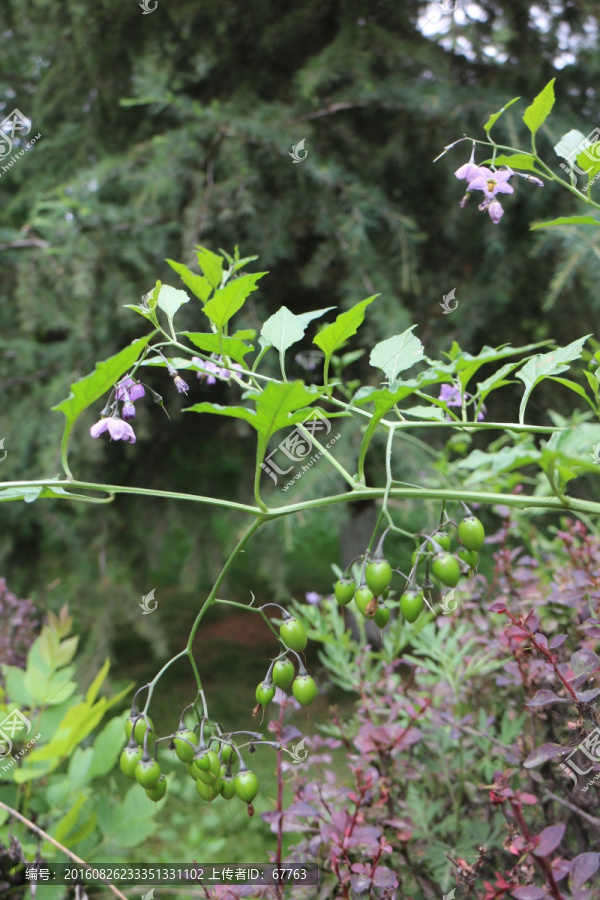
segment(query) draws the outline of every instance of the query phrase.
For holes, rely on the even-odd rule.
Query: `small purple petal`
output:
[[[308,604],[314,605],[318,605],[320,601],[320,595],[316,592],[313,591],[305,593],[305,597]]]
[[[118,400],[129,400],[134,401],[146,395],[145,394],[144,386],[134,381],[130,376],[128,376],[117,383],[116,396]]]
[[[97,439],[102,433],[106,431],[108,427],[108,423],[109,419],[105,418],[100,420],[96,423],[90,428],[90,433],[92,438]]]
[[[135,418],[136,413],[134,403],[130,400],[125,400],[122,410],[122,415],[123,419],[127,420]]]
[[[109,433],[112,440],[122,440],[134,444],[136,441],[136,437],[132,427],[128,423],[117,417],[111,417],[106,420]]]
[[[494,224],[498,224],[504,213],[503,208],[499,202],[500,201],[493,200],[490,204],[488,208],[488,212],[491,219]]]
[[[182,377],[178,375],[174,375],[174,383],[176,388],[179,393],[187,394],[189,387]]]
[[[438,399],[446,403],[447,407],[456,406],[460,407],[462,403],[459,390],[453,385],[442,384]]]
[[[469,181],[477,177],[479,173],[479,167],[472,163],[468,163],[463,165],[454,173],[457,178],[461,180],[465,179]]]

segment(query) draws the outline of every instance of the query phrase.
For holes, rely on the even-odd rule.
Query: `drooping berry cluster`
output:
[[[413,624],[420,615],[426,602],[423,591],[434,587],[430,574],[443,586],[456,588],[462,573],[469,575],[477,569],[479,560],[479,550],[484,546],[485,532],[482,523],[465,507],[467,514],[458,525],[459,548],[456,554],[451,552],[451,537],[445,528],[453,523],[442,514],[443,521],[431,535],[424,535],[425,539],[415,550],[412,556],[412,567],[409,575],[405,577],[405,585],[400,597],[399,608],[404,620]],[[383,554],[383,545],[388,529],[384,533],[372,558],[368,552],[359,558],[363,561],[360,583],[358,587],[349,573],[352,562],[344,575],[334,584],[334,594],[340,606],[346,606],[353,600],[358,611],[364,618],[373,620],[383,630],[390,618],[390,610],[386,603],[390,595],[394,571],[402,574],[398,568],[394,570]],[[417,570],[423,562],[426,566],[424,579],[420,587],[417,582]]]

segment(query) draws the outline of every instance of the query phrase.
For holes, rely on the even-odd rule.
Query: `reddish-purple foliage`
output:
[[[35,608],[31,600],[19,598],[8,590],[5,579],[0,578],[0,662],[6,664],[24,668],[28,651],[38,633],[38,624],[35,618]],[[2,680],[0,671],[0,685]]]

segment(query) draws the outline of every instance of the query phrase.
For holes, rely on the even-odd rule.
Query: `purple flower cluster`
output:
[[[467,192],[460,203],[461,207],[466,206],[471,192],[475,190],[483,191],[484,197],[482,202],[478,207],[480,211],[488,213],[493,223],[497,225],[505,212],[496,195],[500,193],[513,194],[515,189],[508,183],[510,178],[521,173],[515,173],[508,167],[495,171],[482,166],[477,166],[472,161],[461,166],[455,173],[456,178],[467,181]],[[533,176],[521,176],[540,187],[544,186],[543,181]]]
[[[136,413],[134,402],[145,396],[145,387],[140,383],[136,382],[128,375],[117,383],[115,390],[116,402],[111,406],[104,410],[101,419],[91,427],[90,432],[92,438],[96,439],[107,430],[112,440],[122,440],[133,444],[137,441],[133,429],[128,420],[135,418]],[[121,415],[119,415],[118,402],[122,403]],[[110,415],[104,415],[107,411]]]
[[[463,403],[459,389],[454,385],[442,384],[438,399],[446,403],[446,407],[462,407]],[[477,417],[477,421],[483,421],[487,412],[486,408],[483,404]],[[463,400],[468,401],[472,398],[471,394],[465,392]]]
[[[226,380],[231,377],[231,372],[227,369],[218,364],[223,362],[221,357],[217,356],[210,360],[203,360],[198,357],[192,357],[192,361],[196,366],[201,367],[203,371],[197,372],[197,378],[202,380],[206,378],[206,384],[211,385],[215,384],[217,379]]]

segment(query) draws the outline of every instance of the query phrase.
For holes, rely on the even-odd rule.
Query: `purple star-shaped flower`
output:
[[[498,193],[507,193],[512,194],[514,190],[508,181],[514,174],[512,170],[508,168],[494,172],[484,167],[479,167],[477,176],[473,180],[468,183],[468,190],[479,190],[483,191],[486,198],[492,199]]]
[[[447,407],[461,407],[462,403],[459,389],[453,385],[443,384],[438,399],[446,403]]]
[[[129,375],[117,383],[116,390],[116,399],[123,401],[134,401],[145,396],[145,390],[142,384],[135,382]]]
[[[132,426],[118,417],[113,416],[101,419],[90,428],[90,433],[92,438],[96,439],[107,430],[112,440],[122,440],[133,444],[137,441]]]

